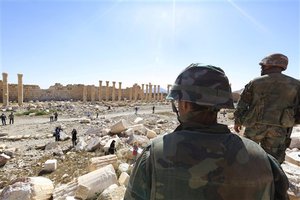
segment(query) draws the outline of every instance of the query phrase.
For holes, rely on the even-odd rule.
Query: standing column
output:
[[[95,87],[93,84],[91,87],[91,102],[94,103],[95,103]]]
[[[109,81],[106,81],[106,101],[109,101]]]
[[[98,94],[99,92],[98,97],[99,101],[102,101],[102,81],[99,81],[99,87]]]
[[[83,89],[83,102],[86,103],[87,99],[87,88],[84,84]]]
[[[22,80],[23,74],[18,74],[18,104],[20,107],[23,103],[23,84]]]
[[[132,101],[132,97],[133,89],[134,88],[130,87],[129,96],[129,100]]]
[[[167,87],[167,95],[168,95],[170,91],[170,87],[173,85],[168,84]]]
[[[155,102],[157,97],[156,85],[154,85],[153,96]]]
[[[160,86],[159,84],[157,87],[157,92],[158,96],[157,94],[157,100],[160,101],[161,100],[160,95],[161,97]]]
[[[138,85],[136,84],[134,84],[134,101],[137,101],[138,93]]]
[[[118,101],[121,101],[121,96],[122,92],[121,87],[122,82],[119,82],[119,86],[118,95]]]
[[[143,102],[144,98],[144,84],[142,84],[141,95],[141,99]]]
[[[148,84],[146,84],[145,98],[145,101],[148,101],[148,95],[149,97],[148,92]]]
[[[152,85],[153,84],[149,83],[149,96],[148,100],[151,101],[152,101]]]
[[[169,94],[170,88],[171,85],[167,85],[167,94]]]
[[[112,95],[112,101],[115,101],[115,83],[117,82],[113,81],[112,84],[113,82]]]
[[[8,106],[9,102],[9,96],[8,83],[7,79],[8,75],[7,73],[2,73],[2,75],[3,79],[2,77],[3,83],[2,81],[3,85],[2,84],[3,91],[3,106]]]

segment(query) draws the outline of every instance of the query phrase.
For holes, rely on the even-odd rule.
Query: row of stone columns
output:
[[[142,84],[142,87],[138,86],[138,84],[134,84],[133,87],[129,88],[129,95],[128,97],[130,101],[135,101],[139,100],[146,101],[163,101],[163,95],[160,91],[160,85],[153,85],[150,83],[148,84]],[[110,96],[110,90],[109,81],[106,81],[105,92],[105,96],[103,99],[102,94],[102,82],[100,79],[99,83],[98,96],[98,100],[101,101],[104,99],[105,101],[109,101],[111,96],[111,101],[116,101],[116,93],[118,96],[117,100],[121,102],[122,96],[122,82],[119,82],[118,92],[116,92],[116,83],[114,80],[112,83],[112,92]],[[92,86],[91,91],[91,101],[94,102],[95,100],[95,88],[96,87]],[[87,101],[87,90],[86,86],[84,86],[83,93],[83,101]],[[168,85],[168,91],[169,93],[169,89],[170,85]]]
[[[160,85],[153,85],[150,83],[148,84],[142,84],[142,85],[141,89],[137,84],[135,84],[130,88],[129,93],[129,100],[133,100],[136,101],[139,99],[145,101],[162,101],[163,99],[163,95],[160,91]],[[3,99],[3,105],[5,106],[9,105],[9,99],[8,78],[8,74],[6,73],[2,73],[2,77]],[[23,104],[23,74],[18,74],[18,104],[21,105]],[[105,94],[105,99],[107,102],[110,98],[109,90],[109,81],[106,81]],[[112,101],[116,101],[116,82],[114,81],[111,83],[113,84],[112,89]],[[99,81],[98,98],[99,102],[103,100],[102,93],[102,81]],[[121,101],[122,97],[122,82],[119,82],[118,95],[118,101]],[[93,103],[96,99],[95,94],[95,86],[91,86],[91,100]],[[84,86],[83,89],[83,101],[86,102],[87,100],[87,95],[88,91],[86,86]],[[167,85],[168,92],[169,94],[169,89],[171,85]],[[145,87],[146,85],[146,91],[145,89],[144,91]],[[153,86],[153,91],[152,89]]]
[[[3,97],[3,106],[8,106],[9,104],[9,96],[8,79],[8,74],[6,73],[2,73],[2,83],[3,93],[2,91]],[[21,106],[23,103],[23,84],[22,77],[23,79],[23,74],[18,74],[18,104]]]

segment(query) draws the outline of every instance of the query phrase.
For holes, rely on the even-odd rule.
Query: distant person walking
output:
[[[62,129],[60,125],[56,127],[55,130],[55,141],[60,141],[60,131],[62,131]]]
[[[137,116],[138,108],[138,107],[135,107],[135,113]]]
[[[58,113],[56,111],[54,114],[54,121],[57,121],[58,119]]]
[[[12,111],[11,114],[9,116],[9,124],[14,124],[14,115]]]
[[[77,144],[77,131],[78,130],[74,129],[72,131],[72,142],[74,148]]]
[[[155,112],[155,106],[153,104],[152,111],[153,115]]]
[[[3,112],[1,116],[2,125],[6,125],[6,116]]]
[[[54,121],[54,117],[51,113],[50,118],[50,122],[53,122]]]
[[[111,143],[109,148],[108,151],[109,154],[114,154],[116,150],[115,147],[115,141],[114,139]]]

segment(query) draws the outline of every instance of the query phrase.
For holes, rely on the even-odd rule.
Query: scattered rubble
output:
[[[109,111],[104,103],[94,104],[85,104],[81,102],[40,102],[24,105],[23,110],[29,109],[57,110],[59,114],[58,121],[50,122],[49,116],[16,116],[14,125],[2,126],[0,134],[0,199],[16,199],[22,196],[22,200],[33,199],[76,199],[119,200],[124,196],[134,162],[132,145],[135,143],[139,146],[138,155],[140,155],[143,148],[147,146],[152,139],[162,134],[172,132],[178,124],[176,115],[171,110],[171,106],[167,103],[159,103],[155,104],[156,112],[152,114],[152,105],[143,103],[128,105],[124,104],[120,105],[116,103]],[[290,183],[289,195],[295,199],[300,198],[300,173],[300,158],[299,154],[300,144],[300,127],[295,127],[292,136],[291,149],[287,150],[286,161],[282,166],[288,176]],[[233,131],[233,120],[220,115],[218,119],[220,123],[228,124],[229,128]],[[53,133],[56,126],[61,126],[63,130],[61,134],[61,141],[56,142]],[[78,131],[76,147],[72,147],[71,133],[74,127]],[[108,156],[108,149],[112,140],[115,140],[116,153]],[[133,112],[135,105],[139,107],[138,115]],[[15,110],[21,113],[22,106]],[[97,111],[99,115],[97,119],[96,115]],[[226,114],[230,117],[230,111]]]

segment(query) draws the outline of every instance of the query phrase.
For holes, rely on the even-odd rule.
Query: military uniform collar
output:
[[[221,134],[219,133],[227,134],[232,132],[228,129],[227,125],[221,124],[215,123],[217,124],[209,125],[205,125],[198,123],[192,122],[194,123],[184,123],[178,126],[175,130],[175,131],[186,130],[196,131],[201,132],[210,133],[214,134],[213,133]]]

